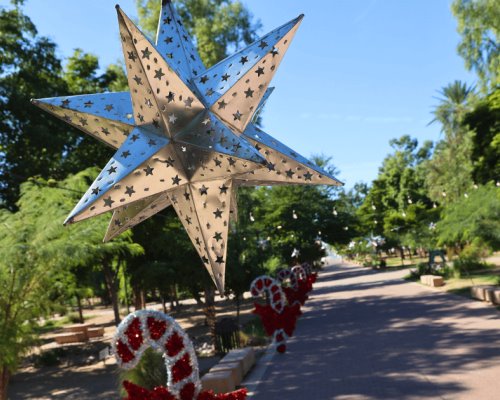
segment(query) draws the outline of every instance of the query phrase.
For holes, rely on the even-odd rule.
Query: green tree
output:
[[[482,99],[475,105],[474,109],[465,116],[464,122],[472,132],[472,145],[471,156],[473,167],[472,175],[475,182],[481,184],[485,184],[491,181],[498,181],[500,176],[500,90],[497,90],[488,96]]]
[[[348,243],[352,234],[348,227],[353,225],[351,216],[337,204],[338,209],[334,209],[337,203],[332,197],[338,193],[324,186],[304,185],[291,185],[289,186],[260,187],[256,193],[257,201],[251,211],[259,234],[260,241],[270,247],[271,253],[271,259],[266,263],[268,268],[271,268],[288,264],[292,261],[292,252],[296,249],[300,251],[299,261],[315,262],[324,255],[323,241],[329,244],[337,244]],[[312,157],[323,168],[335,174],[336,170],[329,158],[322,156]]]
[[[452,11],[458,22],[457,30],[461,36],[461,40],[458,46],[458,53],[464,58],[466,65],[469,70],[473,70],[478,74],[483,90],[494,89],[500,84],[500,49],[498,43],[500,35],[500,8],[497,0],[454,0],[452,7]]]
[[[255,33],[260,27],[260,22],[252,23],[252,15],[240,0],[176,0],[175,6],[180,15],[187,30],[195,39],[198,51],[203,62],[208,67],[214,64],[227,56],[229,50],[236,50],[244,43],[249,44],[256,39]],[[157,28],[160,10],[160,2],[155,0],[136,0],[140,27],[153,38]]]
[[[426,165],[428,169],[426,179],[430,198],[437,202],[453,202],[465,194],[472,185],[472,172],[473,168],[471,160],[472,144],[472,134],[464,123],[465,116],[472,108],[471,104],[475,98],[474,89],[459,81],[455,81],[441,89],[440,103],[433,112],[435,117],[432,122],[440,122],[445,138],[437,144],[432,158]]]
[[[0,399],[5,399],[10,375],[15,371],[20,359],[29,349],[36,339],[34,328],[39,317],[45,315],[50,311],[52,302],[61,300],[66,295],[73,295],[72,288],[62,288],[57,282],[67,282],[72,279],[63,277],[71,274],[71,269],[80,266],[101,268],[106,275],[106,268],[114,268],[122,257],[142,254],[142,248],[130,241],[130,233],[110,243],[102,243],[102,235],[107,225],[106,218],[98,218],[65,228],[60,222],[73,206],[75,201],[97,173],[97,170],[86,170],[61,182],[32,179],[21,186],[21,196],[17,204],[18,212],[0,210]]]
[[[35,25],[23,12],[21,6],[22,2],[17,1],[12,9],[0,9],[0,51],[2,55],[0,71],[0,204],[13,210],[19,195],[19,185],[30,177],[39,176],[46,178],[62,179],[70,173],[75,173],[90,166],[104,166],[112,153],[111,150],[66,124],[31,106],[30,99],[82,93],[122,89],[126,80],[123,71],[119,65],[112,65],[102,74],[98,74],[99,66],[97,58],[80,50],[75,51],[64,69],[56,53],[57,46],[49,39],[38,35]]]
[[[384,160],[378,174],[357,213],[364,231],[362,233],[364,237],[383,236],[386,240],[386,247],[397,247],[401,249],[404,246],[421,247],[428,246],[428,225],[436,217],[425,186],[426,171],[423,166],[430,156],[432,147],[432,142],[426,142],[419,148],[417,140],[405,135],[398,139],[392,139],[390,143],[394,150],[393,154],[388,155]]]
[[[500,191],[494,184],[490,183],[470,192],[469,197],[464,197],[454,203],[449,205],[443,210],[442,217],[436,228],[440,244],[459,248],[478,240],[478,241],[494,250],[500,249]]]

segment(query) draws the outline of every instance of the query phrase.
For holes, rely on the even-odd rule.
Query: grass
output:
[[[71,324],[79,323],[79,319],[78,315],[74,313],[69,314],[64,316],[58,319],[53,319],[47,320],[41,325],[36,328],[36,333],[39,335],[51,332],[61,328],[66,325]],[[94,317],[92,315],[83,316],[85,321]]]
[[[477,285],[498,285],[500,277],[498,274],[494,274],[488,272],[484,273],[479,273],[471,274],[467,277],[455,278],[451,278],[445,279],[446,291],[453,293],[470,297],[470,287]]]
[[[428,261],[428,258],[416,257],[412,257],[412,259],[406,258],[405,257],[404,264],[403,264],[400,257],[392,257],[386,259],[387,267],[390,268],[405,268],[414,266],[419,263]]]

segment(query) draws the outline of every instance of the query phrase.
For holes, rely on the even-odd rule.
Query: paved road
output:
[[[255,390],[251,400],[305,400],[363,400],[368,399],[401,400],[429,399],[466,400],[500,400],[500,313],[493,307],[402,280],[405,271],[377,272],[354,266],[332,266],[323,270],[298,325],[295,337],[290,339],[287,354],[274,355],[269,362],[261,362],[246,382],[249,388]]]

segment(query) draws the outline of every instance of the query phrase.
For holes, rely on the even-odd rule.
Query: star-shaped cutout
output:
[[[136,193],[134,189],[133,190],[133,186],[126,186],[125,194],[129,196],[130,197],[135,193]]]
[[[303,16],[293,20],[210,68],[205,68],[192,42],[188,37],[171,2],[165,1],[162,6],[160,24],[156,45],[152,44],[117,6],[119,27],[130,92],[100,94],[35,100],[36,105],[60,118],[68,121],[86,119],[88,124],[78,124],[79,129],[103,141],[117,151],[67,218],[66,223],[73,223],[110,210],[114,213],[104,240],[109,240],[167,207],[173,206],[219,291],[223,293],[229,222],[236,214],[235,193],[239,185],[267,185],[297,183],[320,184],[340,184],[334,178],[252,124],[255,114],[270,94],[269,84],[279,64],[273,60],[279,47],[279,61],[288,47]],[[248,84],[259,77],[258,86],[252,89]]]
[[[220,211],[218,207],[213,213],[216,219],[218,218],[222,218],[222,214],[223,214],[221,210]]]

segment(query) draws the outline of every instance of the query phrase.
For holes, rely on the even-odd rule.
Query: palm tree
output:
[[[432,159],[426,163],[427,170],[426,179],[430,198],[437,202],[453,202],[461,197],[472,185],[472,164],[471,160],[472,142],[471,134],[464,121],[465,115],[472,109],[471,105],[475,98],[474,87],[457,80],[443,87],[440,93],[440,104],[433,109],[434,118],[431,123],[440,122],[445,136],[443,140],[437,143]]]
[[[471,110],[471,103],[475,96],[475,88],[472,86],[467,86],[467,84],[456,79],[455,81],[442,88],[438,93],[442,96],[438,99],[441,103],[433,109],[434,119],[429,123],[439,122],[442,126],[442,130],[445,134],[447,140],[452,140],[459,134],[460,128],[466,113]]]

